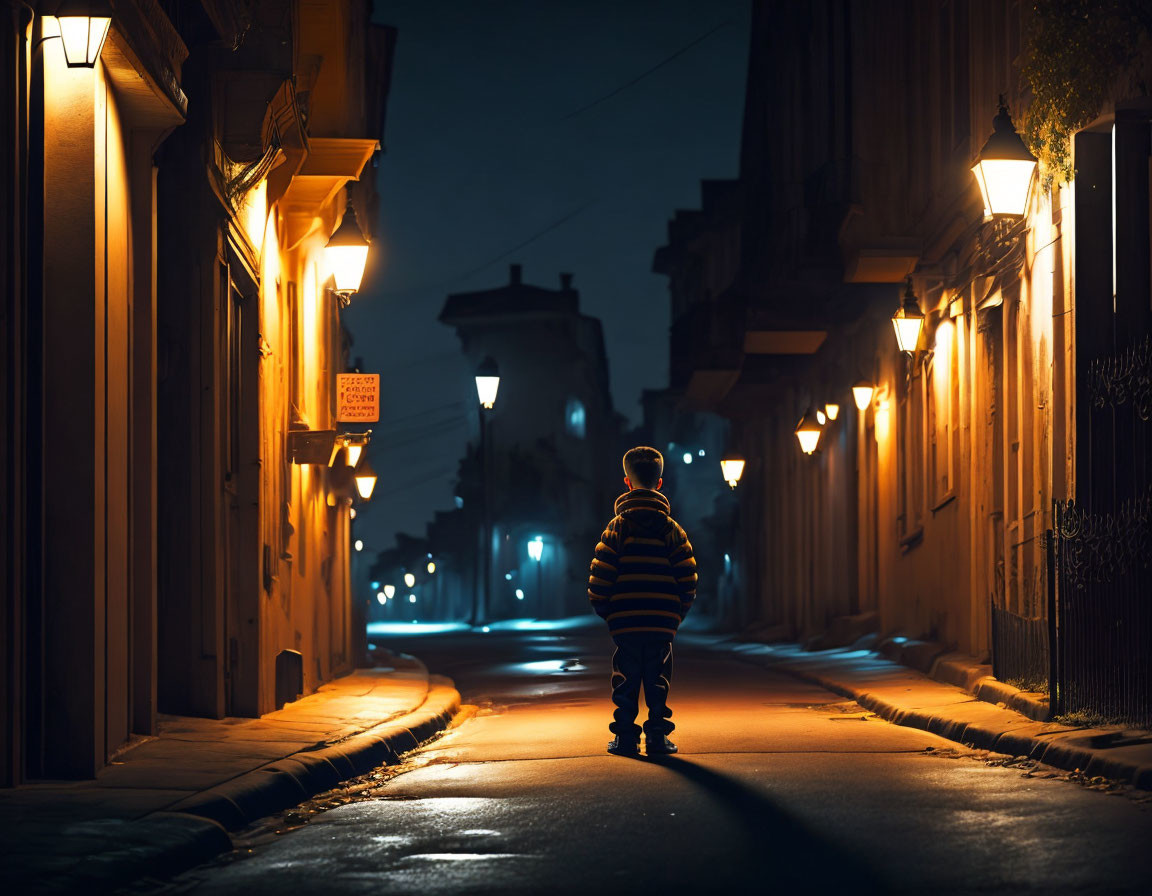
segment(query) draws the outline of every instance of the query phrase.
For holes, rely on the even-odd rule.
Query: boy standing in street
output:
[[[616,707],[610,729],[616,736],[608,745],[609,754],[633,756],[639,753],[639,736],[643,729],[647,755],[676,753],[677,747],[667,736],[674,728],[667,702],[672,672],[672,642],[695,597],[697,577],[692,547],[683,528],[670,516],[670,504],[659,490],[662,485],[663,456],[652,447],[634,447],[623,456],[624,481],[629,490],[615,501],[615,516],[603,532],[591,565],[588,592],[594,611],[607,622],[616,648],[612,660],[612,699]],[[635,723],[642,686],[649,717],[642,728]]]

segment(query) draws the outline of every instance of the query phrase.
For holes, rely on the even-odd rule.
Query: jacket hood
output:
[[[615,503],[615,512],[645,531],[658,532],[666,525],[670,514],[670,505],[666,497],[658,491],[644,488],[635,488],[619,496]]]

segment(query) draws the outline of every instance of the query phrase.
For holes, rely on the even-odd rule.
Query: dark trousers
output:
[[[634,722],[639,712],[638,701],[642,687],[649,716],[642,727],[646,737],[658,738],[671,732],[675,726],[670,720],[671,712],[667,705],[673,666],[671,642],[664,640],[622,638],[613,639],[616,646],[612,659],[612,699],[615,705],[614,720],[609,726],[612,732],[626,739],[638,740],[642,728]]]

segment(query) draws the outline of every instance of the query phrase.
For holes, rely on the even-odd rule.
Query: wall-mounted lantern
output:
[[[336,283],[334,291],[338,297],[341,308],[349,304],[351,296],[359,290],[366,262],[369,245],[358,223],[354,206],[348,199],[341,224],[331,236],[325,247],[325,261]]]
[[[97,0],[65,0],[59,6],[57,13],[66,64],[70,68],[94,68],[109,32],[113,12],[108,3]]]
[[[892,321],[900,350],[910,354],[915,352],[924,322],[925,316],[921,311],[912,286],[912,278],[908,276],[901,306],[893,316]]]
[[[806,454],[812,454],[817,448],[822,430],[817,418],[817,413],[813,408],[809,407],[800,420],[795,430],[802,451]]]
[[[852,390],[854,401],[859,411],[863,411],[868,407],[871,402],[874,391],[874,387],[872,383],[864,379],[860,379],[852,386]]]
[[[724,455],[720,462],[722,470],[723,477],[732,489],[736,488],[742,476],[746,462],[742,456],[733,452],[729,452]]]
[[[499,371],[495,360],[490,357],[486,357],[477,369],[475,380],[478,397],[483,408],[493,409],[497,395],[500,381]]]
[[[366,500],[370,499],[374,489],[377,479],[376,474],[369,460],[365,458],[356,470],[354,476],[356,487],[361,499]]]
[[[994,131],[978,155],[976,164],[971,169],[980,188],[986,213],[994,217],[1002,215],[1019,217],[1025,214],[1032,178],[1037,166],[1037,159],[1030,152],[1017,132],[1001,94],[998,114],[994,117]]]
[[[835,421],[838,417],[840,407],[838,403],[826,403],[825,408],[825,413],[828,420]]]

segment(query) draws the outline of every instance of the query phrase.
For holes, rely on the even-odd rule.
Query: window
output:
[[[565,424],[567,432],[571,435],[583,439],[586,434],[586,418],[585,405],[578,399],[572,398],[567,401],[565,412]]]

